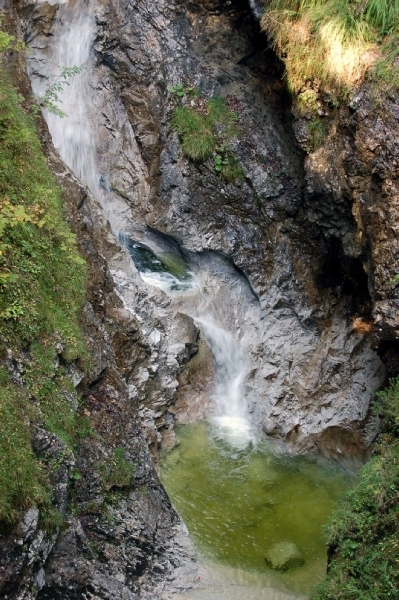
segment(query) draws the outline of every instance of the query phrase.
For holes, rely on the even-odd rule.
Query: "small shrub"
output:
[[[114,452],[113,457],[104,462],[100,466],[100,472],[103,483],[106,490],[111,490],[111,488],[121,488],[130,487],[135,469],[134,464],[125,459],[125,450],[121,447],[117,447]]]
[[[181,85],[171,89],[181,100],[186,94],[188,89],[192,92],[190,97],[196,96],[197,100],[191,100],[189,104],[183,104],[175,109],[172,119],[172,124],[178,133],[184,155],[193,161],[201,163],[213,156],[215,172],[227,181],[234,181],[238,179],[243,179],[243,172],[238,160],[232,149],[228,146],[228,142],[240,135],[237,125],[238,115],[229,108],[223,98],[216,97],[206,100],[199,98],[198,94],[193,93],[193,88],[185,88]]]

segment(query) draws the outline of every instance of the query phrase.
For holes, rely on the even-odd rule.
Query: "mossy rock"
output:
[[[288,542],[283,542],[273,545],[267,552],[265,558],[266,564],[271,568],[278,571],[286,571],[303,566],[305,561],[299,549],[295,544]]]

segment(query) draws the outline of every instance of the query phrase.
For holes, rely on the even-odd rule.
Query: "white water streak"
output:
[[[96,136],[91,127],[89,115],[87,110],[90,105],[90,96],[93,92],[90,87],[91,66],[90,65],[91,51],[94,35],[94,19],[88,6],[80,2],[66,4],[58,8],[57,21],[53,32],[55,43],[53,54],[54,62],[61,67],[70,67],[84,65],[84,71],[71,78],[60,94],[61,109],[68,115],[62,119],[52,114],[47,114],[47,120],[55,146],[59,151],[63,159],[70,167],[90,188],[93,193],[97,192],[98,182],[98,176],[95,159],[97,143]]]
[[[91,84],[93,80],[93,63],[92,50],[95,33],[95,19],[91,4],[82,0],[70,1],[59,5],[52,38],[51,64],[48,68],[51,76],[58,76],[64,67],[84,67],[81,72],[68,78],[67,83],[62,85],[62,89],[59,93],[58,107],[67,115],[62,118],[48,111],[43,111],[55,146],[63,160],[90,190],[95,198],[101,203],[111,224],[112,216],[107,208],[107,199],[108,191],[104,183],[106,179],[99,171],[98,160],[99,136],[93,124],[92,114],[95,110],[93,106],[93,97],[96,93]],[[35,93],[43,94],[43,86],[37,82],[39,89],[35,89]]]
[[[206,342],[212,352],[215,368],[215,379],[212,397],[215,409],[215,414],[211,416],[211,421],[217,426],[219,437],[223,438],[232,446],[238,449],[245,449],[249,443],[256,441],[253,429],[250,422],[248,404],[243,391],[243,384],[248,368],[245,352],[235,334],[223,327],[213,297],[202,290],[200,280],[194,273],[189,280],[183,282],[168,273],[146,271],[140,273],[144,281],[164,291],[172,298],[182,294],[192,294],[190,317],[202,328]]]

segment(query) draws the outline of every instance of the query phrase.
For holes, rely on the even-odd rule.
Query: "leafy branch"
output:
[[[38,108],[44,108],[49,112],[61,118],[65,117],[68,115],[59,108],[58,104],[62,102],[60,96],[66,85],[70,85],[69,79],[81,73],[85,68],[84,64],[79,66],[62,67],[59,74],[50,76],[51,84],[43,96],[35,96],[35,103]]]

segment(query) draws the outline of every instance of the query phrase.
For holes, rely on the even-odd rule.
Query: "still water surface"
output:
[[[220,568],[230,567],[255,574],[270,576],[275,585],[281,583],[282,588],[298,593],[307,593],[325,576],[326,562],[326,550],[323,528],[340,494],[348,488],[352,480],[338,465],[307,458],[278,453],[264,441],[240,450],[229,445],[218,434],[218,430],[204,421],[178,427],[176,431],[180,443],[162,458],[160,467],[162,480],[175,507],[185,523],[195,542],[200,555],[204,561],[213,563]],[[272,571],[267,567],[264,557],[269,547],[280,542],[290,542],[297,545],[306,561],[304,566],[283,573]]]

